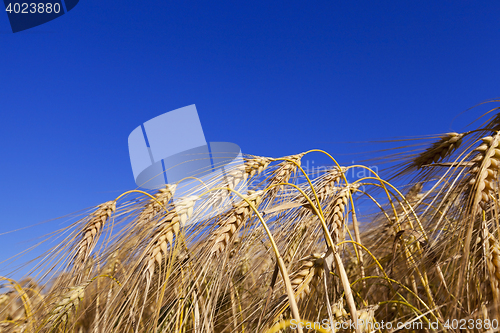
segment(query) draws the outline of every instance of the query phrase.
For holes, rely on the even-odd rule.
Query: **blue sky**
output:
[[[383,3],[372,1],[278,1],[190,1],[119,2],[82,0],[71,12],[49,23],[15,34],[11,32],[6,13],[0,15],[0,110],[2,129],[0,133],[0,233],[34,224],[104,202],[135,186],[128,154],[127,137],[135,127],[159,114],[191,104],[196,104],[207,141],[225,141],[237,143],[245,153],[277,157],[317,148],[325,149],[345,163],[361,157],[350,153],[378,149],[376,145],[351,145],[349,141],[364,141],[439,133],[459,129],[460,119],[450,128],[451,121],[459,112],[484,100],[499,97],[500,57],[499,29],[500,5],[495,1],[387,1]],[[26,239],[33,239],[56,228],[56,221],[17,232],[0,235],[0,262],[24,249]]]

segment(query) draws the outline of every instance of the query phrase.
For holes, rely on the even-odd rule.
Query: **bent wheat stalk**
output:
[[[295,299],[294,294],[285,264],[281,256],[277,245],[272,234],[262,216],[253,203],[240,193],[227,187],[228,190],[237,195],[248,204],[248,205],[257,216],[259,220],[264,228],[269,239],[271,243],[271,246],[275,254],[277,261],[282,277],[284,281],[290,306],[294,319],[299,321],[300,317],[297,304]],[[216,188],[208,191],[201,195],[202,196],[212,191],[216,191],[221,188]],[[299,325],[298,330],[299,333],[303,333],[302,329]]]

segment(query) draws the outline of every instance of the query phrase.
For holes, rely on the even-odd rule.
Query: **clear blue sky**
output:
[[[195,103],[208,141],[237,142],[245,153],[277,157],[322,147],[347,163],[352,147],[344,142],[449,132],[451,119],[464,109],[484,100],[499,97],[500,59],[500,3],[496,1],[334,1],[225,1],[154,1],[150,2],[82,0],[72,11],[50,23],[12,35],[6,13],[0,15],[0,111],[2,128],[0,132],[0,233],[60,216],[112,199],[121,192],[135,187],[128,154],[127,137],[136,126],[162,113]],[[55,229],[54,222],[11,234],[0,235],[0,262],[27,247],[23,241]]]

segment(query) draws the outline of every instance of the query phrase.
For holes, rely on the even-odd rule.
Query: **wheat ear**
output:
[[[272,176],[269,181],[269,188],[268,195],[274,196],[278,193],[281,186],[272,186],[275,185],[284,183],[288,183],[291,177],[297,170],[297,165],[300,166],[301,164],[301,159],[304,154],[299,154],[286,157],[284,161],[279,164],[277,168],[273,171]]]
[[[490,195],[494,194],[497,184],[497,179],[500,162],[500,156],[499,141],[500,131],[493,137],[489,136],[482,138],[483,143],[474,150],[478,153],[472,160],[474,164],[469,171],[472,177],[470,178],[468,182],[473,195],[473,207],[476,208],[478,204],[484,209],[486,209],[487,204],[490,200]]]
[[[412,205],[422,198],[424,194],[422,192],[423,186],[423,182],[420,182],[416,183],[410,188],[405,196],[406,199],[410,205]]]
[[[224,178],[225,185],[222,187],[229,188],[229,190],[219,190],[214,193],[215,200],[211,204],[214,206],[218,206],[224,202],[230,195],[231,191],[232,190],[236,189],[237,185],[243,182],[243,183],[254,176],[258,175],[264,171],[271,162],[272,160],[268,158],[264,157],[259,157],[258,156],[251,158],[246,158],[244,164],[236,166],[235,168],[227,172],[227,174]]]
[[[493,136],[489,136],[482,138],[483,143],[475,149],[476,155],[471,161],[473,164],[469,170],[470,176],[467,180],[469,199],[470,219],[474,219],[481,208],[486,211],[490,198],[490,194],[496,195],[494,190],[497,184],[497,180],[500,157],[499,141],[500,135],[500,131]],[[467,226],[463,254],[462,264],[455,289],[455,293],[459,299],[462,295],[463,289],[464,278],[469,268],[469,259],[472,236],[474,228],[474,223],[470,222]]]
[[[272,160],[268,158],[256,156],[252,158],[246,158],[244,164],[238,166],[232,170],[228,172],[227,176],[228,180],[228,188],[235,189],[238,184],[242,181],[246,181],[248,178],[252,178],[253,176],[258,175],[264,171],[271,162]]]
[[[149,282],[155,271],[155,264],[156,262],[160,267],[167,256],[169,246],[172,246],[174,236],[177,236],[181,226],[184,226],[189,217],[193,214],[194,205],[199,198],[196,196],[190,196],[175,204],[175,209],[171,210],[160,222],[152,237],[152,240],[147,249],[145,258],[146,262],[145,274]]]
[[[320,202],[323,201],[333,194],[335,194],[338,190],[337,184],[339,184],[342,179],[342,173],[346,171],[347,167],[340,167],[342,168],[334,167],[336,168],[329,169],[318,184],[319,185],[315,186],[317,195]]]
[[[79,269],[83,265],[90,255],[96,244],[101,233],[103,227],[116,208],[116,201],[109,201],[98,206],[99,208],[93,213],[91,215],[90,219],[85,226],[82,232],[82,236],[76,247],[77,251],[74,256],[73,262],[75,270]]]
[[[256,156],[257,157],[250,158],[246,158],[245,161],[245,170],[248,178],[250,178],[261,173],[270,164],[272,160],[268,158]]]
[[[339,192],[337,196],[329,206],[325,210],[327,215],[326,217],[326,221],[331,231],[332,236],[334,243],[337,243],[344,239],[344,225],[345,213],[349,200],[349,188],[344,188]]]
[[[376,305],[375,306],[371,306],[363,309],[358,310],[358,315],[359,325],[363,333],[367,333],[371,332],[374,326],[376,327],[376,321],[374,317],[374,314],[377,309],[380,306]]]
[[[489,254],[487,257],[487,265],[490,276],[490,283],[493,295],[493,298],[496,304],[494,304],[498,307],[500,302],[500,245],[498,241],[492,234],[488,232]],[[500,309],[497,307],[496,311],[497,313]]]
[[[230,243],[235,233],[241,226],[252,214],[252,209],[246,201],[243,200],[236,203],[232,209],[223,217],[214,235],[211,239],[212,245],[210,253],[217,255],[224,251]],[[256,208],[262,199],[262,191],[249,191],[249,195],[246,197]]]
[[[78,306],[84,295],[86,287],[93,281],[91,280],[77,286],[70,287],[66,294],[62,298],[56,305],[48,318],[47,323],[52,326],[57,326],[61,322],[66,322],[69,317],[69,313],[73,310],[76,312]]]
[[[323,259],[326,253],[315,253],[302,260],[302,264],[297,272],[292,275],[291,280],[291,284],[293,289],[294,289],[297,301],[311,294],[311,287],[316,287],[322,275],[323,271],[324,264]]]
[[[159,213],[165,209],[162,207],[166,207],[175,193],[176,184],[167,184],[165,187],[160,189],[155,195],[156,200],[150,199],[140,214],[138,218],[138,223],[142,223],[150,221]]]
[[[451,133],[446,133],[440,140],[436,142],[417,157],[414,159],[413,163],[417,168],[421,168],[425,165],[435,163],[439,161],[452,154],[453,151],[457,149],[460,145],[463,137],[466,133],[457,133],[453,132]]]

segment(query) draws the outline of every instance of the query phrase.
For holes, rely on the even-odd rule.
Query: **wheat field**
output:
[[[264,332],[495,332],[500,330],[500,231],[499,227],[500,115],[499,99],[481,104],[489,109],[479,117],[475,127],[465,132],[439,134],[419,141],[383,158],[396,163],[382,173],[363,165],[340,166],[335,158],[322,150],[312,150],[280,158],[247,155],[243,165],[235,167],[223,180],[199,181],[186,195],[174,200],[175,192],[181,190],[181,184],[170,184],[156,191],[131,190],[92,209],[78,220],[50,236],[58,244],[38,259],[26,278],[17,280],[0,276],[5,292],[0,295],[0,332],[74,332],[81,333],[140,332],[191,332],[195,333]],[[332,165],[313,177],[306,172],[301,162],[311,154],[326,155]]]

